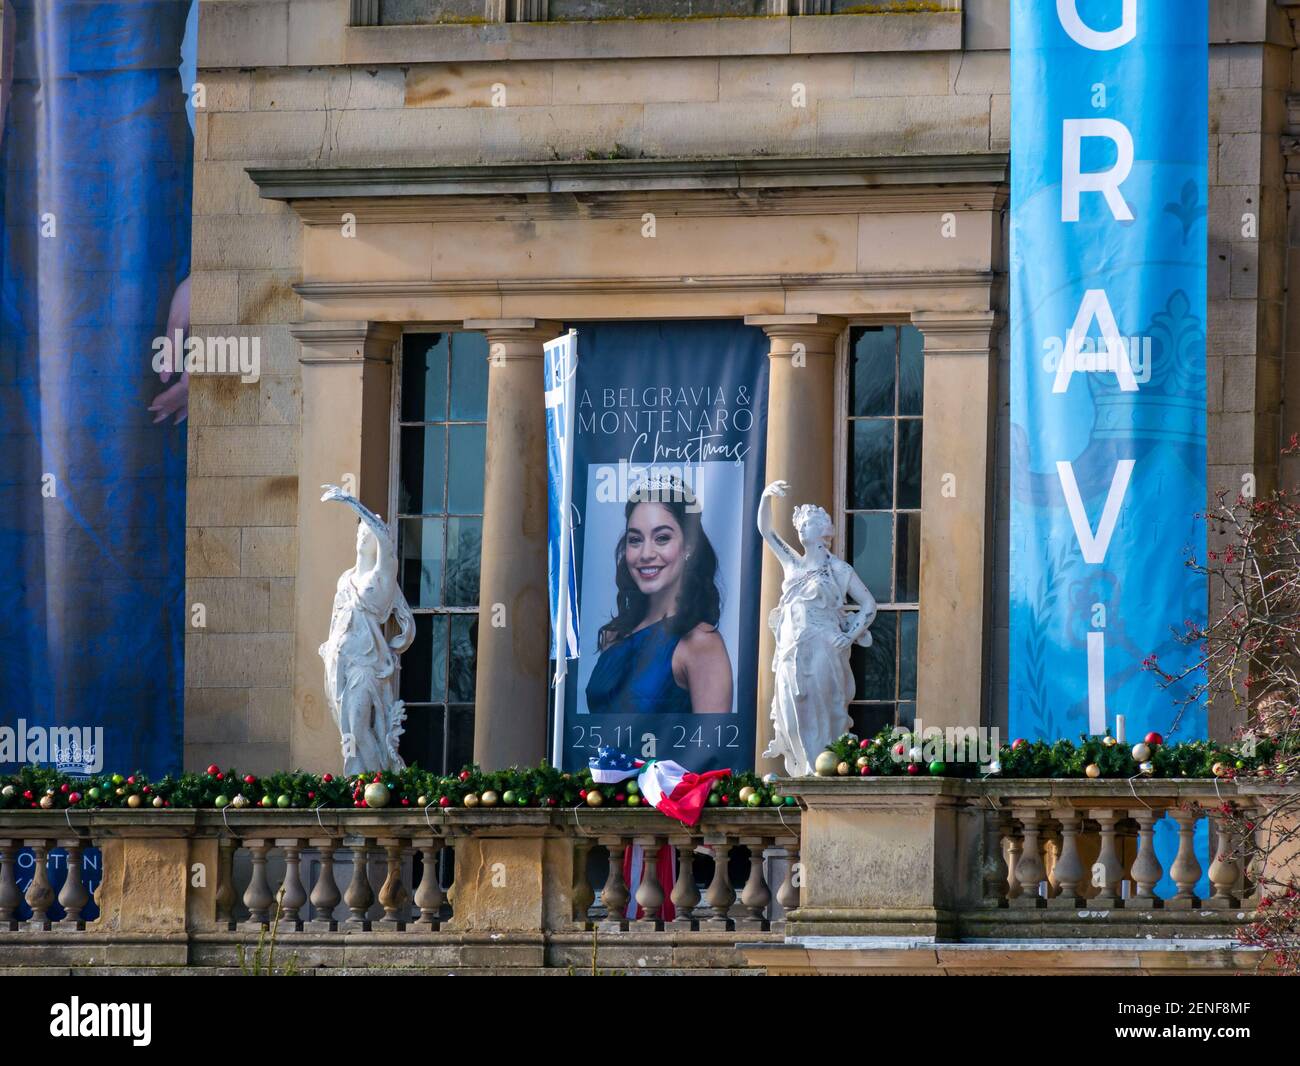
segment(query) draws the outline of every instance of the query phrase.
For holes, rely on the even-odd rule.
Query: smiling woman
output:
[[[645,485],[631,494],[625,509],[625,528],[616,548],[617,607],[615,617],[599,631],[600,655],[586,689],[588,708],[593,713],[728,713],[732,705],[732,668],[725,644],[717,629],[722,605],[716,579],[718,564],[716,554],[703,529],[701,511],[692,492],[676,479],[660,485]]]

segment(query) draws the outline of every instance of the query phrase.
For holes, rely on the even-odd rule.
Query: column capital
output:
[[[911,314],[912,324],[925,336],[925,354],[967,354],[988,356],[993,343],[993,337],[1000,324],[999,316],[994,310],[961,312],[945,311],[916,311]]]
[[[834,356],[837,339],[847,326],[846,319],[812,313],[774,315],[762,314],[745,316],[746,325],[761,327],[771,342],[769,356],[787,358],[796,354],[796,345],[802,345],[802,355]]]
[[[563,325],[553,321],[528,318],[509,318],[505,319],[466,319],[463,324],[465,329],[483,333],[489,344],[488,360],[490,365],[497,366],[512,360],[540,360],[543,354],[543,344],[563,333]]]
[[[347,364],[368,361],[392,362],[392,345],[400,338],[402,331],[400,323],[362,320],[345,320],[341,321],[317,321],[295,324],[290,327],[290,333],[301,345],[299,361],[304,364]]]

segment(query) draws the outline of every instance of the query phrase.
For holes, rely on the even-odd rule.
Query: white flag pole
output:
[[[574,380],[576,376],[576,330],[570,329],[561,370],[563,375],[564,421],[561,443],[561,509],[559,525],[559,583],[555,640],[556,665],[552,744],[552,765],[560,767],[563,763],[564,717],[566,689],[569,618],[570,614],[569,591],[570,552],[572,519],[571,510],[572,499],[573,423]]]

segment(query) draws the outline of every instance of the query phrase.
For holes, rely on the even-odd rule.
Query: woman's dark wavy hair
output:
[[[666,627],[673,636],[682,637],[701,622],[716,626],[721,614],[721,594],[717,584],[717,556],[703,528],[701,510],[695,506],[695,496],[676,478],[655,485],[656,492],[645,486],[631,493],[625,508],[625,529],[616,547],[616,577],[617,595],[615,616],[599,630],[598,647],[602,650],[631,634],[644,619],[648,605],[648,597],[639,590],[626,563],[627,522],[636,506],[643,502],[660,504],[670,512],[683,532],[684,550],[690,552],[690,558],[684,560],[680,590],[674,612],[666,619]]]

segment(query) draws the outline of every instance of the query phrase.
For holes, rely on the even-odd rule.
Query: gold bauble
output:
[[[603,794],[598,790],[592,789],[587,792],[586,801],[589,806],[596,807],[601,806],[603,802]]]
[[[817,775],[822,776],[831,776],[836,772],[836,768],[838,761],[837,757],[831,751],[824,751],[816,757],[814,765],[814,770]]]
[[[137,808],[141,806],[142,802],[141,797],[137,794],[133,794],[127,797],[127,806],[131,808]]]
[[[464,807],[471,808],[478,806],[480,802],[480,797],[474,793],[469,793],[464,797],[463,801]]]
[[[738,797],[741,802],[747,803],[750,796],[754,793],[755,789],[751,786],[745,786],[738,792]]]
[[[1101,772],[1097,764],[1093,763],[1094,764],[1088,764],[1085,768],[1085,773],[1088,778],[1096,778],[1100,777]]]
[[[1212,767],[1212,772],[1215,777],[1222,777],[1226,775],[1228,768],[1221,762],[1215,762]]]
[[[152,806],[156,808],[162,808],[164,805],[164,801],[161,796],[155,796],[152,802]]]
[[[428,804],[427,796],[421,795],[417,797],[416,804],[421,807],[427,806]]]
[[[493,807],[497,805],[499,801],[498,793],[492,790],[486,790],[481,797],[481,802],[484,806]]]
[[[54,796],[47,794],[40,799],[40,807],[44,809],[51,809],[54,805]]]
[[[1102,742],[1104,746],[1109,747],[1115,746],[1117,742],[1116,738],[1108,734],[1103,737]]]
[[[850,763],[843,761],[837,764],[836,769],[836,773],[841,776],[847,776],[851,771]]]
[[[869,760],[867,756],[864,755],[857,758],[856,763],[857,768],[860,769],[869,765]]]

